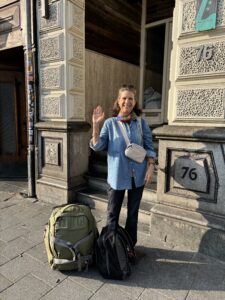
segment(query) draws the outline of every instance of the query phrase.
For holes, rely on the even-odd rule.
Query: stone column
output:
[[[225,259],[225,169],[225,113],[224,109],[225,91],[225,0],[218,0],[216,12],[217,16],[216,28],[211,30],[197,32],[195,28],[195,20],[200,1],[206,11],[205,4],[210,5],[209,1],[185,0],[177,0],[174,12],[173,25],[173,48],[171,58],[171,68],[170,73],[171,87],[169,93],[168,124],[154,131],[159,140],[159,164],[157,193],[158,203],[152,210],[152,234],[158,235],[163,240],[171,245],[171,247],[182,246],[186,249],[203,252],[221,259]]]
[[[40,121],[36,126],[38,134],[38,176],[36,188],[38,198],[58,204],[66,203],[69,201],[74,201],[74,190],[84,182],[83,175],[88,167],[88,132],[90,125],[86,123],[85,110],[85,30],[84,22],[85,0],[51,0],[48,4],[49,14],[48,18],[43,17],[40,6],[38,15],[39,41],[38,49],[39,57],[39,79],[40,83],[39,100],[39,117]]]

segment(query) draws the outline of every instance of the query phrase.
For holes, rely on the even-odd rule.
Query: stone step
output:
[[[89,186],[94,189],[102,191],[108,191],[106,190],[110,187],[109,186],[106,180],[106,175],[102,173],[95,173],[95,176],[91,174],[88,174],[84,177],[86,177],[88,186]],[[150,199],[151,199],[152,202],[156,202],[156,188],[157,190],[156,182],[153,181],[148,189],[147,186],[144,190],[143,194],[143,198]]]
[[[201,211],[193,211],[178,207],[169,206],[164,204],[155,204],[151,210],[151,230],[150,234],[156,237],[161,241],[167,244],[168,248],[175,249],[179,247],[180,250],[199,252],[225,262],[225,221],[224,216],[220,216]]]
[[[105,162],[106,165],[107,163],[107,151],[95,151],[91,150],[90,162],[92,163],[94,161],[100,161]]]
[[[107,192],[98,189],[94,189],[90,187],[87,187],[87,188],[77,191],[76,196],[76,201],[90,206],[93,209],[101,211],[104,213],[106,218],[107,204],[108,203],[107,196]],[[143,198],[141,202],[139,213],[139,231],[148,234],[150,229],[150,212],[152,208],[155,204],[154,202],[147,201]],[[126,217],[126,212],[127,196],[125,195],[124,203],[123,203],[121,211],[120,220],[120,224],[124,225]]]
[[[101,161],[95,161],[97,160],[93,161],[90,165],[89,163],[89,173],[94,174],[98,173],[103,174],[104,174],[106,178],[107,170],[107,164],[105,162]]]
[[[98,171],[94,172],[87,173],[85,177],[87,181],[88,185],[89,185],[94,188],[96,187],[98,189],[103,189],[103,190],[107,189],[109,185],[108,184],[106,180],[107,174],[108,173],[97,172]],[[157,188],[157,176],[155,173],[151,184],[149,189],[156,192]]]

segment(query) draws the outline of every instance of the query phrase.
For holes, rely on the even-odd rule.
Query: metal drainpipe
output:
[[[33,5],[30,3],[34,0],[25,0],[25,6],[26,26],[26,33],[24,50],[25,60],[25,74],[26,88],[27,110],[27,115],[28,137],[28,156],[27,160],[28,164],[28,197],[35,197],[36,194],[35,189],[35,153],[34,132],[35,110],[35,82],[34,77],[35,73],[34,68],[34,54],[35,48],[33,42],[32,44],[33,38]]]

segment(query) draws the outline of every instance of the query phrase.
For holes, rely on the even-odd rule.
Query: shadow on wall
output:
[[[224,170],[225,160],[224,149],[221,141],[225,138],[218,129],[208,129],[195,132],[193,137],[199,139],[210,140],[214,137],[220,135],[221,143],[211,143],[200,149],[168,149],[168,155],[167,168],[165,172],[166,180],[166,193],[184,198],[184,203],[179,206],[182,208],[187,207],[187,216],[190,210],[196,211],[201,214],[202,218],[196,220],[196,224],[199,224],[201,229],[199,229],[201,233],[197,238],[201,239],[199,246],[199,252],[225,261],[225,224],[223,212],[221,208],[225,206],[221,201],[223,201],[221,195],[225,193],[225,189],[220,182],[225,182],[225,175]],[[190,236],[190,241],[196,242],[193,228],[193,232],[189,232]]]
[[[6,47],[9,34],[10,34],[11,31],[12,33],[12,24],[6,20],[1,18],[0,19],[0,49],[2,49]]]

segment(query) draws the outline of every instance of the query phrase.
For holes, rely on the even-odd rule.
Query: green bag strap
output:
[[[73,246],[73,247],[75,250],[76,251],[82,243],[84,243],[88,241],[88,240],[93,238],[94,233],[92,230],[87,236],[80,240],[76,242]]]
[[[74,244],[73,244],[68,241],[63,240],[53,236],[50,237],[50,241],[52,244],[56,244],[60,246],[68,248],[71,251],[73,258],[72,260],[63,259],[55,258],[53,259],[54,263],[59,264],[64,264],[73,262],[77,261],[78,265],[78,270],[81,270],[82,261],[89,261],[92,257],[92,255],[81,256],[79,252],[79,246],[83,243],[87,242],[88,240],[93,238],[94,233],[92,230],[88,235]]]
[[[74,261],[76,258],[76,253],[74,247],[73,249],[73,244],[68,241],[63,240],[55,237],[53,236],[50,237],[50,242],[52,245],[56,244],[62,247],[65,247],[67,248],[71,251],[73,258]]]
[[[77,260],[73,260],[63,259],[55,258],[53,259],[53,263],[54,265],[61,264],[59,265],[64,265],[72,263],[77,263],[78,271],[81,271],[82,269],[82,264],[83,262],[86,266],[86,270],[88,267],[88,262],[92,261],[92,255],[88,255],[80,257],[82,256],[78,255]]]
[[[51,242],[60,245],[58,246],[66,247],[71,250],[72,248],[75,252],[75,256],[76,255],[80,252],[78,250],[77,252],[79,245],[80,247],[80,244],[84,243],[93,237],[94,233],[92,230],[87,236],[78,241],[74,244],[73,244],[68,241],[63,240],[53,236],[50,237]]]

